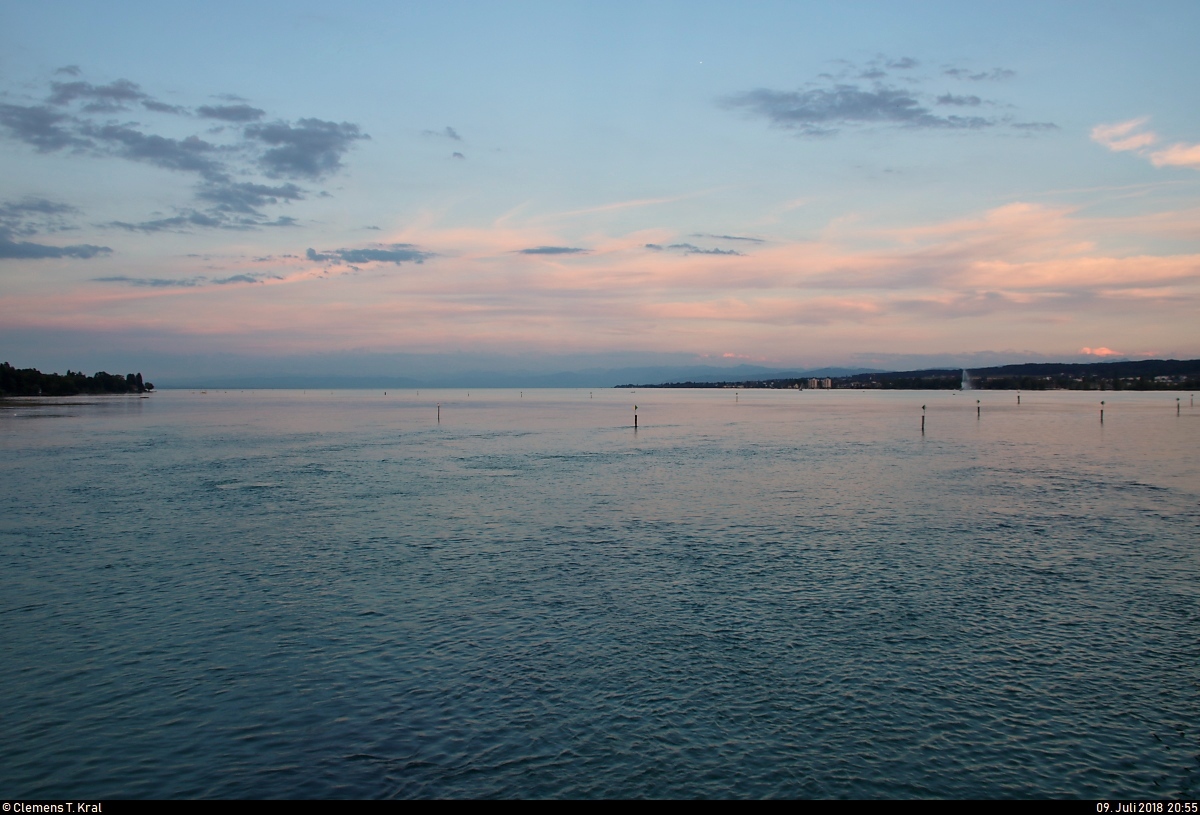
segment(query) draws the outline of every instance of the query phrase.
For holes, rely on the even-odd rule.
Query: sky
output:
[[[594,2],[211,2],[191,4],[0,1],[0,356],[18,367],[153,370],[168,378],[198,371],[395,373],[458,368],[552,370],[640,364],[909,367],[931,364],[1200,357],[1200,58],[1200,3],[1185,2],[831,3]]]

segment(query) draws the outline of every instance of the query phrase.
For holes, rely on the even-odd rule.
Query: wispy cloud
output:
[[[1101,124],[1094,127],[1091,132],[1091,139],[1114,152],[1134,152],[1149,159],[1155,167],[1180,166],[1200,169],[1200,144],[1191,144],[1179,142],[1157,149],[1153,149],[1160,141],[1158,134],[1145,128],[1149,121],[1148,115],[1137,118],[1112,124]]]
[[[463,141],[461,136],[453,127],[447,126],[444,129],[435,131],[436,130],[426,130],[422,131],[422,135],[444,137],[456,141]]]
[[[166,278],[146,278],[123,276],[93,277],[94,282],[119,283],[137,287],[152,288],[193,288],[202,284],[206,278],[198,277],[178,279]]]
[[[705,233],[693,233],[692,237],[710,238],[711,239],[736,241],[756,243],[766,243],[763,239],[745,236],[728,235]]]
[[[962,67],[951,66],[944,69],[942,74],[956,79],[976,82],[985,81],[1000,81],[1014,77],[1017,73],[1011,69],[997,68],[987,71],[978,71]]]
[[[1157,141],[1157,136],[1152,132],[1140,130],[1148,122],[1149,118],[1145,116],[1123,122],[1112,124],[1101,124],[1094,127],[1091,132],[1091,139],[1113,151],[1117,152],[1141,150],[1152,145]]]

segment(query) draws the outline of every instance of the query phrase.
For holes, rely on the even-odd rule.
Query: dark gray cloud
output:
[[[689,243],[677,243],[664,246],[659,244],[649,243],[644,245],[644,248],[653,251],[672,251],[681,253],[685,255],[697,254],[708,255],[733,256],[743,256],[744,253],[734,250],[729,250],[717,248],[707,249],[699,247]]]
[[[121,221],[108,222],[105,226],[123,229],[127,231],[148,233],[161,232],[187,232],[196,227],[209,228],[218,228],[226,225],[222,219],[194,210],[173,217],[150,220],[136,223]]]
[[[291,227],[298,226],[299,222],[295,218],[288,216],[279,216],[273,220],[267,221],[256,221],[252,226],[275,227]]]
[[[265,115],[265,111],[246,104],[235,104],[233,105],[209,106],[201,106],[196,109],[197,114],[202,117],[237,123],[256,121]]]
[[[64,75],[77,76],[81,74],[81,68],[77,65],[69,65],[58,68],[54,72],[55,75]]]
[[[456,159],[465,160],[465,156],[463,153],[455,151],[457,152],[452,153],[452,158]]]
[[[990,71],[984,71],[980,72],[958,67],[950,67],[943,71],[944,75],[950,76],[960,80],[977,81],[997,81],[1007,79],[1016,75],[1015,71],[1008,69],[996,68]]]
[[[698,247],[689,243],[669,244],[666,249],[680,251],[689,254],[719,255],[736,256],[740,256],[744,253],[734,250],[728,250],[717,248],[707,249]]]
[[[149,111],[182,115],[187,113],[187,108],[176,105],[172,105],[155,100],[146,99],[141,102],[142,106]]]
[[[746,110],[767,119],[772,125],[794,131],[801,135],[811,136],[831,134],[846,126],[882,124],[925,129],[975,129],[993,126],[994,121],[980,117],[939,116],[924,106],[916,95],[903,89],[881,85],[866,89],[856,85],[839,84],[828,88],[818,88],[802,91],[782,91],[758,89],[727,97],[723,102],[726,107]]]
[[[64,231],[74,228],[65,216],[79,215],[79,210],[71,205],[42,198],[28,197],[19,201],[0,202],[0,234],[11,236],[28,236],[40,233]]]
[[[390,244],[375,248],[347,249],[327,250],[319,253],[310,247],[306,252],[307,259],[311,261],[347,264],[363,264],[373,262],[389,262],[398,265],[404,262],[423,263],[426,259],[434,257],[433,253],[421,251],[411,244]]]
[[[113,124],[99,125],[85,124],[80,131],[116,155],[130,160],[148,163],[165,169],[197,173],[208,178],[219,178],[223,176],[225,169],[216,146],[195,136],[190,136],[181,140],[144,133],[126,125]]]
[[[245,131],[246,136],[272,146],[259,159],[259,165],[269,177],[277,178],[284,177],[318,179],[341,169],[341,158],[357,140],[369,138],[357,125],[305,118],[293,125],[283,122],[249,126]]]
[[[225,103],[199,106],[197,116],[228,123],[205,134],[182,137],[159,135],[153,126],[100,115],[138,105],[152,112],[190,115],[185,107],[158,102],[135,83],[121,78],[104,85],[73,78],[81,74],[77,66],[68,66],[55,72],[73,79],[49,82],[48,103],[39,105],[0,104],[0,135],[43,152],[68,151],[83,157],[119,158],[194,176],[196,180],[194,207],[177,207],[175,216],[107,223],[109,227],[136,231],[188,231],[199,228],[244,229],[296,225],[296,219],[265,211],[313,196],[328,197],[328,192],[309,192],[291,181],[322,179],[342,168],[342,159],[356,141],[368,138],[356,125],[305,117],[294,122],[259,123],[265,112],[232,95],[218,96]],[[29,230],[12,222],[11,216],[7,224],[8,235],[25,234]],[[443,135],[458,137],[450,127]],[[285,181],[269,184],[263,177]]]
[[[453,127],[448,126],[439,131],[429,130],[422,131],[422,135],[433,136],[439,136],[448,138],[457,141],[461,141],[462,139],[460,135]]]
[[[85,81],[51,82],[51,94],[47,100],[50,104],[64,106],[78,100],[86,101],[82,109],[87,112],[110,112],[126,110],[128,104],[151,98],[136,84],[126,79],[118,79],[106,85],[95,85]]]
[[[16,202],[12,201],[0,203],[0,218],[12,215],[21,214],[58,215],[78,212],[77,208],[64,203],[51,201],[43,198],[30,197]]]
[[[983,101],[980,97],[973,95],[956,95],[947,93],[937,97],[936,102],[940,105],[965,106],[977,106],[981,105]]]
[[[291,182],[276,186],[265,185],[248,182],[234,182],[223,180],[206,183],[199,188],[196,194],[198,199],[213,203],[216,210],[223,212],[233,212],[258,216],[262,207],[293,201],[303,200],[306,196],[301,188]]]
[[[552,246],[538,246],[515,251],[519,253],[529,255],[562,255],[583,254],[588,252],[589,250],[583,248]]]
[[[773,126],[789,130],[800,136],[827,136],[848,129],[884,127],[918,130],[975,130],[1014,126],[1012,115],[967,115],[938,108],[957,108],[1012,107],[974,94],[940,91],[935,94],[924,88],[931,78],[916,70],[921,64],[912,57],[891,58],[880,55],[863,66],[844,60],[835,60],[835,72],[819,74],[815,81],[794,90],[760,88],[731,95],[718,101],[723,106],[764,118]],[[1000,68],[982,71],[953,66],[943,66],[941,75],[964,81],[1004,80],[1016,74],[1012,70]]]
[[[197,286],[204,282],[205,277],[197,277],[182,279],[150,278],[139,278],[124,276],[110,276],[106,277],[92,278],[96,282],[121,283],[138,287],[165,288],[189,288]]]
[[[281,279],[274,275],[241,273],[224,278],[211,278],[201,275],[185,278],[147,278],[124,276],[111,276],[92,278],[93,282],[116,283],[137,287],[158,288],[194,288],[209,285],[254,284],[261,283],[264,278]]]
[[[112,251],[109,247],[86,244],[63,246],[55,246],[23,241],[12,241],[5,232],[0,231],[0,259],[27,259],[74,258],[89,259],[99,255],[108,254]]]
[[[242,231],[268,227],[286,227],[297,226],[297,221],[293,218],[283,215],[271,220],[256,212],[245,215],[233,215],[219,209],[213,209],[202,211],[192,209],[182,211],[178,215],[139,222],[113,221],[100,225],[105,227],[121,229],[133,232],[150,233],[165,232],[188,233],[193,232],[197,229],[220,229]]]
[[[758,243],[766,243],[763,239],[751,237],[730,235],[724,235],[705,233],[695,233],[691,236],[721,240],[728,240],[749,242]]]
[[[49,152],[69,148],[81,148],[89,146],[92,142],[74,133],[74,126],[78,123],[74,118],[44,106],[27,106],[0,104],[0,127],[5,128],[10,136],[34,147],[40,152]]]

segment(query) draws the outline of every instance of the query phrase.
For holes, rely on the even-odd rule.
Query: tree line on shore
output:
[[[65,375],[54,373],[46,374],[32,368],[16,369],[9,362],[0,363],[0,396],[70,396],[82,394],[141,394],[154,390],[153,384],[144,381],[141,373],[122,376],[101,371],[91,376],[69,369]]]

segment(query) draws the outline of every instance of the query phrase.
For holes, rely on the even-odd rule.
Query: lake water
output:
[[[1031,393],[983,392],[496,390],[490,391],[165,391],[148,398],[75,398],[51,405],[8,401],[0,411],[0,795],[18,797],[426,797],[430,796],[1191,797],[1200,789],[1200,410],[1173,393]]]

